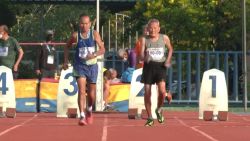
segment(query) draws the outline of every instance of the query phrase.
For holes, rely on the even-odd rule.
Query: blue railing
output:
[[[243,97],[243,88],[242,86],[243,82],[241,81],[242,75],[242,51],[175,51],[173,57],[172,62],[172,66],[167,72],[168,76],[167,79],[168,85],[167,89],[169,89],[173,94],[173,99],[174,97],[173,103],[197,103],[199,98],[200,89],[202,76],[205,71],[214,68],[221,70],[225,73],[226,81],[228,88],[229,103],[242,103]],[[115,68],[119,72],[123,72],[127,66],[127,62],[123,62],[122,60],[118,59],[115,52],[106,52],[104,58],[104,64],[105,68]],[[57,60],[64,60],[60,59],[63,55],[60,50],[57,54]],[[58,61],[57,63],[63,63]]]
[[[242,102],[243,96],[242,87],[242,83],[240,79],[242,72],[242,63],[241,65],[242,59],[242,52],[234,52],[218,51],[214,52],[210,51],[176,51],[174,54],[173,65],[168,72],[169,76],[167,81],[171,82],[170,90],[174,93],[175,98],[175,102],[181,103],[182,102],[192,103],[193,102],[198,102],[200,90],[202,76],[205,71],[214,68],[221,70],[225,73],[226,81],[228,89],[229,102],[234,103],[238,103]]]

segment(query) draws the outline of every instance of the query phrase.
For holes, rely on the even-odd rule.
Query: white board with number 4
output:
[[[15,91],[14,82],[13,77],[12,70],[7,67],[4,66],[0,66],[0,107],[3,107],[3,111],[6,111],[6,108],[16,108]]]

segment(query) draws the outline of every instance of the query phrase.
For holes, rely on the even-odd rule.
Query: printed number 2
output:
[[[137,97],[143,97],[144,95],[144,84],[143,86],[139,92],[136,96]],[[141,78],[141,75],[138,75],[136,79],[136,82],[140,82]]]
[[[213,80],[212,81],[212,97],[214,97],[215,99],[216,95],[216,76],[212,75],[213,76],[209,76],[209,79]]]
[[[64,93],[69,96],[72,96],[76,94],[77,92],[77,84],[75,79],[73,79],[70,83],[71,86],[73,86],[73,90],[71,93],[68,89],[64,89]],[[73,73],[69,73],[65,75],[64,79],[69,79],[69,77],[73,77],[72,74]]]
[[[2,94],[5,95],[6,95],[6,94],[8,90],[7,86],[6,85],[6,72],[3,72],[0,76],[0,83],[2,80],[2,86],[0,87],[0,91],[2,91]]]

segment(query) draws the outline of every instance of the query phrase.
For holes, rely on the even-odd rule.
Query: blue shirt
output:
[[[77,40],[78,41],[75,49],[75,57],[74,62],[75,60],[74,64],[76,65],[79,65],[86,64],[86,57],[88,53],[94,53],[96,50],[96,41],[94,40],[93,31],[94,30],[89,30],[87,37],[88,38],[82,38],[81,33],[82,32],[78,31],[78,35]]]

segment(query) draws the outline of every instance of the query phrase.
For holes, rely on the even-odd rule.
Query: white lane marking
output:
[[[30,118],[19,124],[7,129],[2,132],[0,132],[0,136],[2,136],[15,129],[24,125],[32,120],[37,117],[37,114],[35,115],[31,118]]]
[[[243,117],[243,120],[246,121],[250,121],[250,119],[249,119],[245,117]]]
[[[175,118],[179,123],[188,128],[189,128],[198,133],[211,140],[212,141],[219,141],[208,134],[196,128],[199,126],[192,126],[192,127],[188,125],[184,122],[176,117]]]
[[[105,115],[104,120],[103,127],[102,140],[103,141],[107,141],[107,134],[108,130],[107,132],[108,124],[108,120],[107,115]]]

